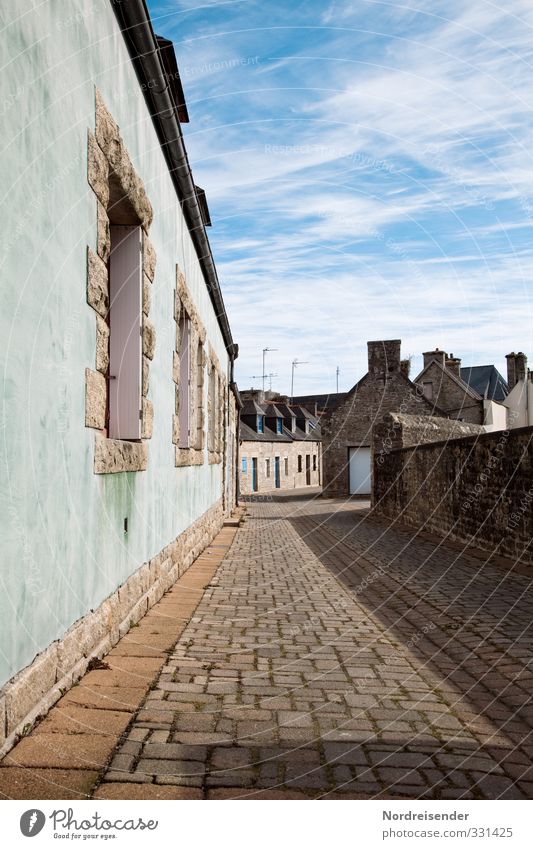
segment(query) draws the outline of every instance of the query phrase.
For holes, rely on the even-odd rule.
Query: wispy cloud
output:
[[[364,373],[368,338],[402,337],[406,355],[438,346],[451,349],[468,363],[494,362],[503,369],[505,352],[513,348],[532,349],[531,297],[528,286],[533,270],[530,230],[533,220],[533,9],[527,0],[513,0],[501,8],[490,2],[387,2],[335,0],[329,6],[316,2],[288,5],[279,1],[271,3],[208,3],[196,8],[179,3],[150,3],[159,31],[174,39],[192,121],[184,130],[197,181],[206,188],[214,224],[210,234],[234,334],[241,347],[237,376],[243,387],[261,368],[261,348],[278,347],[268,363],[281,390],[288,391],[292,358],[310,360],[296,375],[303,392],[333,390],[337,364],[346,388]]]

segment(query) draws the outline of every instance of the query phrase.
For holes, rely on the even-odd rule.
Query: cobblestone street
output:
[[[533,798],[532,684],[532,592],[527,578],[426,540],[418,540],[368,519],[365,504],[292,497],[248,503],[248,516],[120,746],[96,794],[100,798],[120,797],[132,792],[131,782],[186,787],[190,798]]]

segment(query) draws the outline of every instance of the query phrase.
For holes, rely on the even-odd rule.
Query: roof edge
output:
[[[235,360],[239,350],[233,340],[209,241],[205,232],[205,227],[177,113],[177,108],[171,95],[159,48],[145,0],[110,0],[144,94],[145,100],[157,133],[195,249],[230,359]]]

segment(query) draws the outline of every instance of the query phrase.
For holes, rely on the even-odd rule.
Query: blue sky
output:
[[[335,391],[335,367],[340,366],[340,390],[348,389],[366,370],[366,340],[401,337],[403,356],[412,355],[412,377],[420,370],[421,352],[438,347],[462,357],[464,365],[495,363],[505,376],[505,353],[523,349],[533,357],[531,280],[533,276],[533,8],[530,0],[509,0],[502,5],[482,0],[421,0],[402,2],[313,2],[234,0],[196,5],[188,0],[149,1],[155,31],[173,40],[192,122],[183,128],[196,182],[206,190],[213,225],[209,234],[234,335],[241,348],[236,375],[241,388],[260,383],[262,347],[279,349],[268,355],[266,372],[276,372],[272,387],[289,393],[292,359],[309,361],[296,370],[295,393]]]

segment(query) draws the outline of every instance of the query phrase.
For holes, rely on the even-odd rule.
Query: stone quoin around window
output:
[[[222,462],[223,446],[223,438],[226,410],[226,384],[218,358],[212,346],[209,344],[208,369],[208,463],[215,464]]]
[[[95,370],[87,368],[85,372],[85,426],[95,429],[94,473],[99,474],[146,470],[148,461],[148,440],[152,437],[153,407],[149,398],[149,370],[155,347],[155,330],[149,320],[151,286],[155,275],[156,256],[148,236],[153,217],[152,207],[122,139],[119,128],[103,101],[100,91],[95,90],[96,110],[95,133],[88,132],[88,182],[95,195],[97,231],[96,251],[87,248],[87,302],[94,312],[96,336]],[[121,287],[120,274],[128,281],[128,292]],[[138,323],[136,338],[128,331]],[[114,287],[113,274],[119,275]]]
[[[175,384],[175,409],[172,426],[172,437],[175,448],[175,466],[203,465],[205,457],[204,377],[206,361],[205,350],[206,332],[187,287],[184,275],[180,268],[176,265],[176,282],[174,306],[174,316],[176,324],[175,348],[173,358],[173,380]]]

